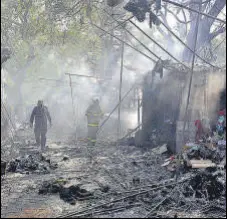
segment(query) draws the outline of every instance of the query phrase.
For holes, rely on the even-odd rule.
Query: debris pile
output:
[[[169,156],[168,145],[157,142],[149,151],[149,159],[144,154],[142,160],[132,161],[132,164],[135,170],[139,167],[138,165],[142,166],[142,161],[151,163],[150,172],[157,176],[152,168],[159,170],[160,179],[153,178],[150,185],[147,181],[142,181],[143,176],[136,176],[134,171],[132,178],[132,184],[128,184],[125,189],[123,181],[119,180],[124,189],[115,191],[110,191],[96,198],[95,203],[97,204],[97,199],[101,200],[98,205],[89,206],[79,211],[60,216],[66,218],[94,217],[103,218],[110,218],[108,217],[118,218],[125,214],[128,217],[151,218],[226,218],[226,164],[225,160],[226,156],[226,148],[225,133],[220,136],[220,133],[214,132],[212,136],[203,137],[203,140],[193,143],[186,143],[179,154]],[[129,143],[129,137],[128,139],[120,140],[122,144]],[[116,179],[117,173],[114,169],[111,176]],[[167,179],[168,175],[164,172],[172,173],[172,179]],[[157,136],[153,135],[152,140],[157,140]],[[145,174],[145,168],[140,167]],[[158,143],[159,147],[154,147]],[[158,163],[164,161],[162,165]],[[132,150],[133,148],[127,148]]]
[[[224,217],[226,208],[225,205],[225,184],[220,182],[217,177],[207,173],[198,173],[196,174],[191,174],[188,176],[183,178],[177,182],[170,180],[152,184],[153,185],[141,185],[126,191],[105,194],[105,197],[99,197],[103,199],[98,205],[90,206],[82,210],[61,216],[67,218],[92,217],[107,218],[111,213],[114,218],[118,217],[117,212],[126,212],[133,208],[135,214],[136,207],[140,207],[140,211],[138,211],[138,215],[141,218],[172,218],[178,216],[186,218],[189,217],[205,217],[205,212],[208,217]],[[198,216],[194,213],[199,213],[199,216]],[[215,186],[215,189],[211,188]]]
[[[7,171],[10,172],[22,173],[29,174],[29,172],[39,173],[42,174],[49,174],[51,169],[55,169],[57,168],[57,164],[55,163],[51,163],[50,159],[45,158],[42,154],[38,154],[36,155],[26,155],[12,160],[8,163],[7,167]]]
[[[212,200],[220,198],[220,197],[226,193],[225,191],[225,187],[223,183],[219,178],[223,177],[223,174],[221,173],[215,173],[203,172],[199,172],[192,177],[189,182],[185,189],[184,195],[187,197],[189,197],[193,196],[197,198],[207,198],[208,200]]]
[[[70,205],[74,205],[76,202],[76,200],[80,200],[78,201],[89,199],[92,195],[93,197],[93,193],[89,192],[85,189],[81,188],[81,185],[72,185],[68,187],[63,186],[67,183],[67,180],[61,178],[57,180],[44,181],[39,190],[39,194],[46,194],[51,193],[56,194],[54,193],[59,193],[60,198],[66,202],[72,204]]]

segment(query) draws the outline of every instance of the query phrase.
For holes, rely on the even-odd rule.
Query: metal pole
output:
[[[99,127],[99,129],[97,133],[98,134],[100,133],[102,128],[107,121],[108,121],[110,117],[116,110],[120,104],[122,101],[123,103],[123,100],[130,94],[128,93],[132,93],[130,92],[135,88],[136,84],[134,84],[128,91],[121,99],[118,103],[109,114]]]
[[[116,39],[121,42],[124,42],[124,44],[138,52],[144,56],[149,59],[153,62],[156,63],[156,60],[155,60],[144,53],[136,48],[132,46],[128,43],[124,41],[120,38],[116,36],[112,35],[110,35],[112,34],[108,32],[102,28],[93,23],[91,23],[92,25],[101,30],[105,33],[107,33],[107,34],[112,36]]]
[[[195,39],[194,48],[193,52],[194,51],[192,60],[191,73],[190,77],[189,88],[186,107],[184,118],[183,136],[183,140],[185,143],[185,134],[186,120],[190,98],[192,85],[192,81],[194,72],[195,56],[196,47],[197,45],[198,31],[200,18],[201,14],[198,14],[197,16],[196,27],[196,31],[195,29],[196,34]],[[200,1],[199,10],[200,12],[201,10],[201,3]]]
[[[73,113],[73,124],[75,127],[75,133],[76,131],[75,137],[77,141],[77,124],[75,120],[76,120],[75,115],[75,108],[73,96],[73,89],[72,85],[71,74],[68,74],[69,78],[69,84],[71,92],[72,107]]]
[[[120,122],[121,118],[121,101],[122,93],[121,95],[122,91],[122,81],[123,71],[123,67],[124,61],[123,63],[124,57],[124,43],[122,43],[121,59],[121,63],[120,76],[119,93],[119,99],[118,114],[118,124],[117,133],[118,139],[119,139],[121,132],[121,120]]]
[[[138,120],[138,124],[139,126],[141,122],[140,121],[140,113],[141,115],[140,108],[140,90],[141,89],[137,88],[137,101],[138,109],[137,114]]]

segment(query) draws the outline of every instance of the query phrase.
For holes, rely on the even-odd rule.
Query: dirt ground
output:
[[[87,150],[87,144],[79,140],[76,144],[64,142],[54,141],[48,138],[48,149],[46,153],[52,160],[58,164],[57,170],[52,170],[50,174],[34,174],[30,173],[29,175],[16,173],[7,173],[2,182],[1,193],[1,218],[12,217],[50,217],[54,218],[72,211],[76,211],[95,204],[112,199],[111,193],[106,197],[102,195],[95,199],[91,199],[87,201],[77,201],[75,205],[70,205],[59,198],[59,195],[39,195],[38,190],[43,181],[61,177],[69,180],[69,185],[81,183],[90,191],[94,191],[99,188],[100,184],[110,186],[110,192],[122,192],[131,189],[136,186],[133,183],[133,177],[139,178],[140,184],[145,185],[153,183],[163,178],[163,172],[166,173],[165,179],[170,178],[170,173],[166,172],[165,169],[159,166],[157,170],[157,165],[163,162],[162,158],[152,156],[149,152],[145,152],[132,146],[121,146],[111,145],[107,143],[97,143],[93,150],[95,157],[95,163],[91,164]],[[107,217],[142,217],[147,211],[143,208],[134,206],[125,211],[115,212]],[[31,146],[27,146],[18,148],[20,155],[31,154],[38,152],[38,148]],[[18,139],[22,142],[24,140],[34,142],[32,133],[25,135],[20,135]],[[69,156],[69,160],[63,161],[64,154]],[[98,214],[93,217],[102,217]]]
[[[93,153],[95,162],[91,164],[87,149],[87,144],[81,140],[75,143],[57,140],[52,134],[48,134],[48,148],[45,155],[58,164],[58,168],[52,171],[48,174],[42,174],[32,173],[28,174],[12,173],[6,173],[1,185],[1,218],[44,218],[69,217],[67,213],[78,212],[72,217],[93,218],[145,218],[151,211],[151,210],[161,204],[160,202],[164,197],[154,190],[148,197],[140,197],[124,198],[134,193],[139,193],[155,184],[155,188],[164,183],[174,183],[173,174],[161,166],[168,155],[154,155],[151,151],[138,148],[131,146],[118,146],[109,142],[99,141],[93,149]],[[66,186],[82,184],[85,189],[95,194],[92,198],[82,201],[76,201],[76,205],[72,205],[63,201],[58,194],[52,194],[42,195],[38,193],[40,187],[43,181],[54,179],[63,178],[68,181]],[[205,217],[198,211],[190,211],[185,208],[183,213],[176,203],[176,209],[169,209],[167,213],[160,213],[161,216],[174,217],[177,213],[179,217]],[[37,147],[20,144],[18,148],[18,155],[34,154],[40,150]],[[32,132],[23,132],[17,136],[20,143],[24,143],[27,141],[34,142]],[[100,186],[108,186],[109,191],[104,193],[100,191]],[[66,154],[70,158],[65,161],[63,159]],[[91,208],[102,204],[107,204],[96,208]],[[119,199],[116,206],[115,201]],[[193,206],[189,199],[189,204]]]

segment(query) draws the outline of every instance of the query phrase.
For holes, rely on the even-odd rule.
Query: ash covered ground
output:
[[[28,218],[45,218],[49,217],[54,218],[60,217],[83,218],[156,218],[165,217],[172,218],[176,217],[181,218],[190,218],[194,217],[201,218],[210,218],[214,217],[223,218],[226,216],[226,211],[225,170],[221,169],[216,169],[210,170],[206,169],[183,171],[176,180],[174,173],[162,166],[163,162],[170,156],[168,153],[160,154],[154,153],[150,150],[139,148],[132,146],[116,146],[116,144],[109,142],[98,142],[94,150],[94,155],[95,161],[91,164],[87,149],[87,144],[82,140],[75,143],[56,141],[49,136],[47,151],[41,155],[38,150],[33,144],[33,138],[32,134],[20,134],[18,137],[17,146],[18,154],[10,160],[16,160],[22,161],[26,158],[34,158],[30,163],[39,164],[32,168],[25,166],[12,172],[7,164],[8,171],[2,179],[1,194],[1,217]],[[45,172],[43,172],[43,166],[46,166]]]

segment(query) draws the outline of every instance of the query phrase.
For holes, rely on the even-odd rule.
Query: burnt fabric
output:
[[[195,139],[197,139],[194,141],[198,142],[202,137],[203,133],[203,129],[201,120],[197,120],[195,121],[196,131],[196,135]]]
[[[89,106],[86,112],[88,127],[88,135],[87,137],[89,142],[93,145],[95,145],[96,141],[96,135],[99,128],[99,123],[103,114],[100,107],[98,102],[91,103],[93,104]]]
[[[48,110],[46,106],[37,106],[33,109],[32,114],[30,120],[30,122],[32,125],[35,119],[35,122],[34,131],[37,145],[40,146],[41,143],[42,150],[44,148],[45,148],[46,141],[47,125],[47,119],[51,124],[51,118]]]
[[[147,0],[130,0],[124,7],[124,9],[130,12],[137,18],[139,22],[143,22],[144,21],[146,17],[146,13],[150,11],[150,7]]]

